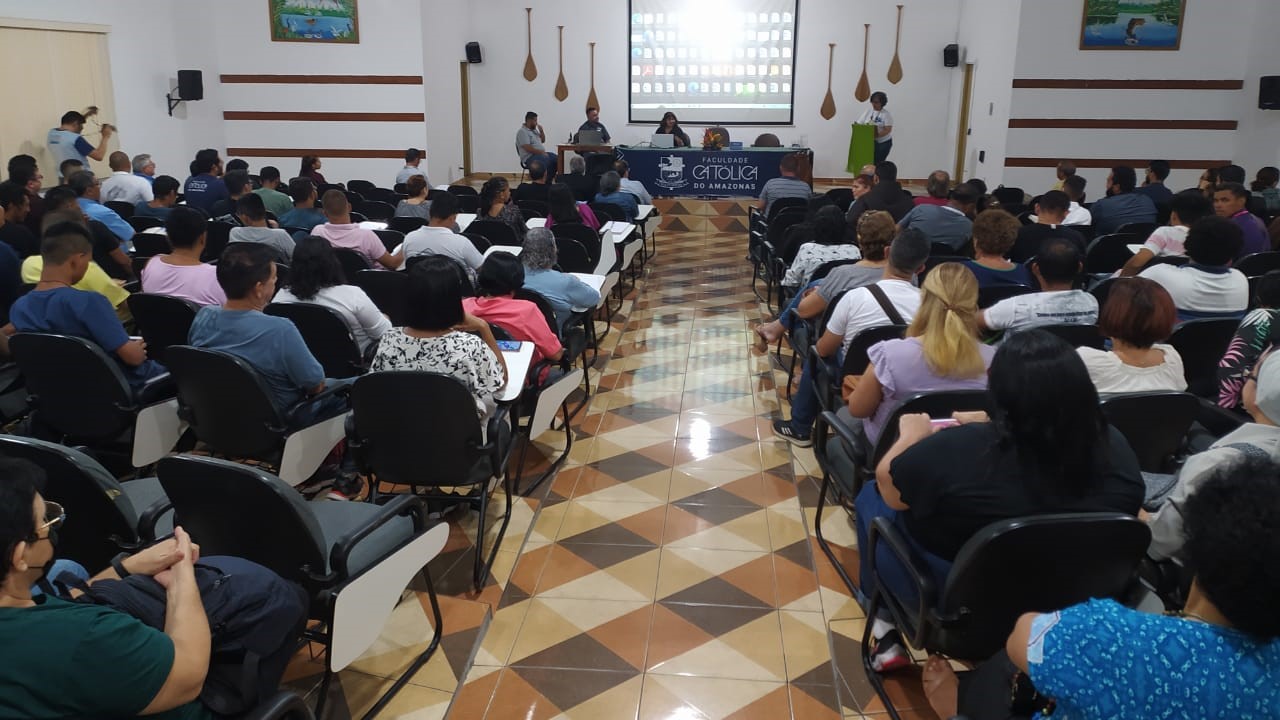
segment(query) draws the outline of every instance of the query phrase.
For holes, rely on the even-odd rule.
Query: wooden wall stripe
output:
[[[1136,90],[1148,89],[1165,90],[1241,90],[1244,84],[1242,80],[1129,80],[1107,79],[1013,79],[1013,89],[1113,89]]]
[[[425,122],[425,113],[361,112],[285,112],[251,111],[223,111],[224,120],[273,121],[357,122]]]
[[[312,154],[317,155],[323,159],[336,158],[355,158],[398,159],[403,160],[405,149],[371,150],[324,148],[270,148],[230,147],[226,149],[227,156],[252,157],[286,157],[299,158],[305,155]]]
[[[224,74],[219,76],[220,82],[226,84],[317,84],[372,85],[423,85],[422,75],[308,75]]]
[[[1064,119],[1016,118],[1009,121],[1008,128],[1080,129],[1130,129],[1153,130],[1237,130],[1238,121],[1220,120],[1175,120],[1153,119]]]
[[[1126,165],[1136,168],[1145,168],[1150,159],[1087,158],[1089,159],[1069,158],[1079,168],[1109,168],[1119,165]],[[1064,158],[1056,156],[1054,157],[1009,157],[1005,159],[1005,167],[1044,168],[1053,168]],[[1202,169],[1230,164],[1231,160],[1169,160],[1170,167],[1174,169]]]

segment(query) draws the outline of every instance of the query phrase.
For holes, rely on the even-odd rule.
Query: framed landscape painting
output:
[[[293,42],[349,43],[359,43],[357,0],[268,0],[272,41]]]
[[[1080,50],[1179,50],[1186,0],[1083,0],[1084,7],[1080,45]]]

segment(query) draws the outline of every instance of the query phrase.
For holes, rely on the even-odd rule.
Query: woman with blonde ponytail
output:
[[[921,287],[921,304],[903,339],[882,342],[868,349],[870,365],[848,399],[848,413],[855,418],[863,418],[863,430],[870,446],[874,446],[890,414],[903,400],[922,392],[965,389],[986,389],[988,369],[995,350],[978,342],[977,334],[977,311],[978,283],[973,273],[959,263],[944,263],[930,270]]]

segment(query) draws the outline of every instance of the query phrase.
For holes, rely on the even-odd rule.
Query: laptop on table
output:
[[[674,147],[675,136],[672,134],[654,133],[651,138],[651,147],[669,149]]]

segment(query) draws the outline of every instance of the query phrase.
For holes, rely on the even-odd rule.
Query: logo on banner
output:
[[[658,167],[659,175],[656,184],[668,190],[673,190],[685,187],[689,182],[685,177],[684,158],[672,155],[660,158]]]

